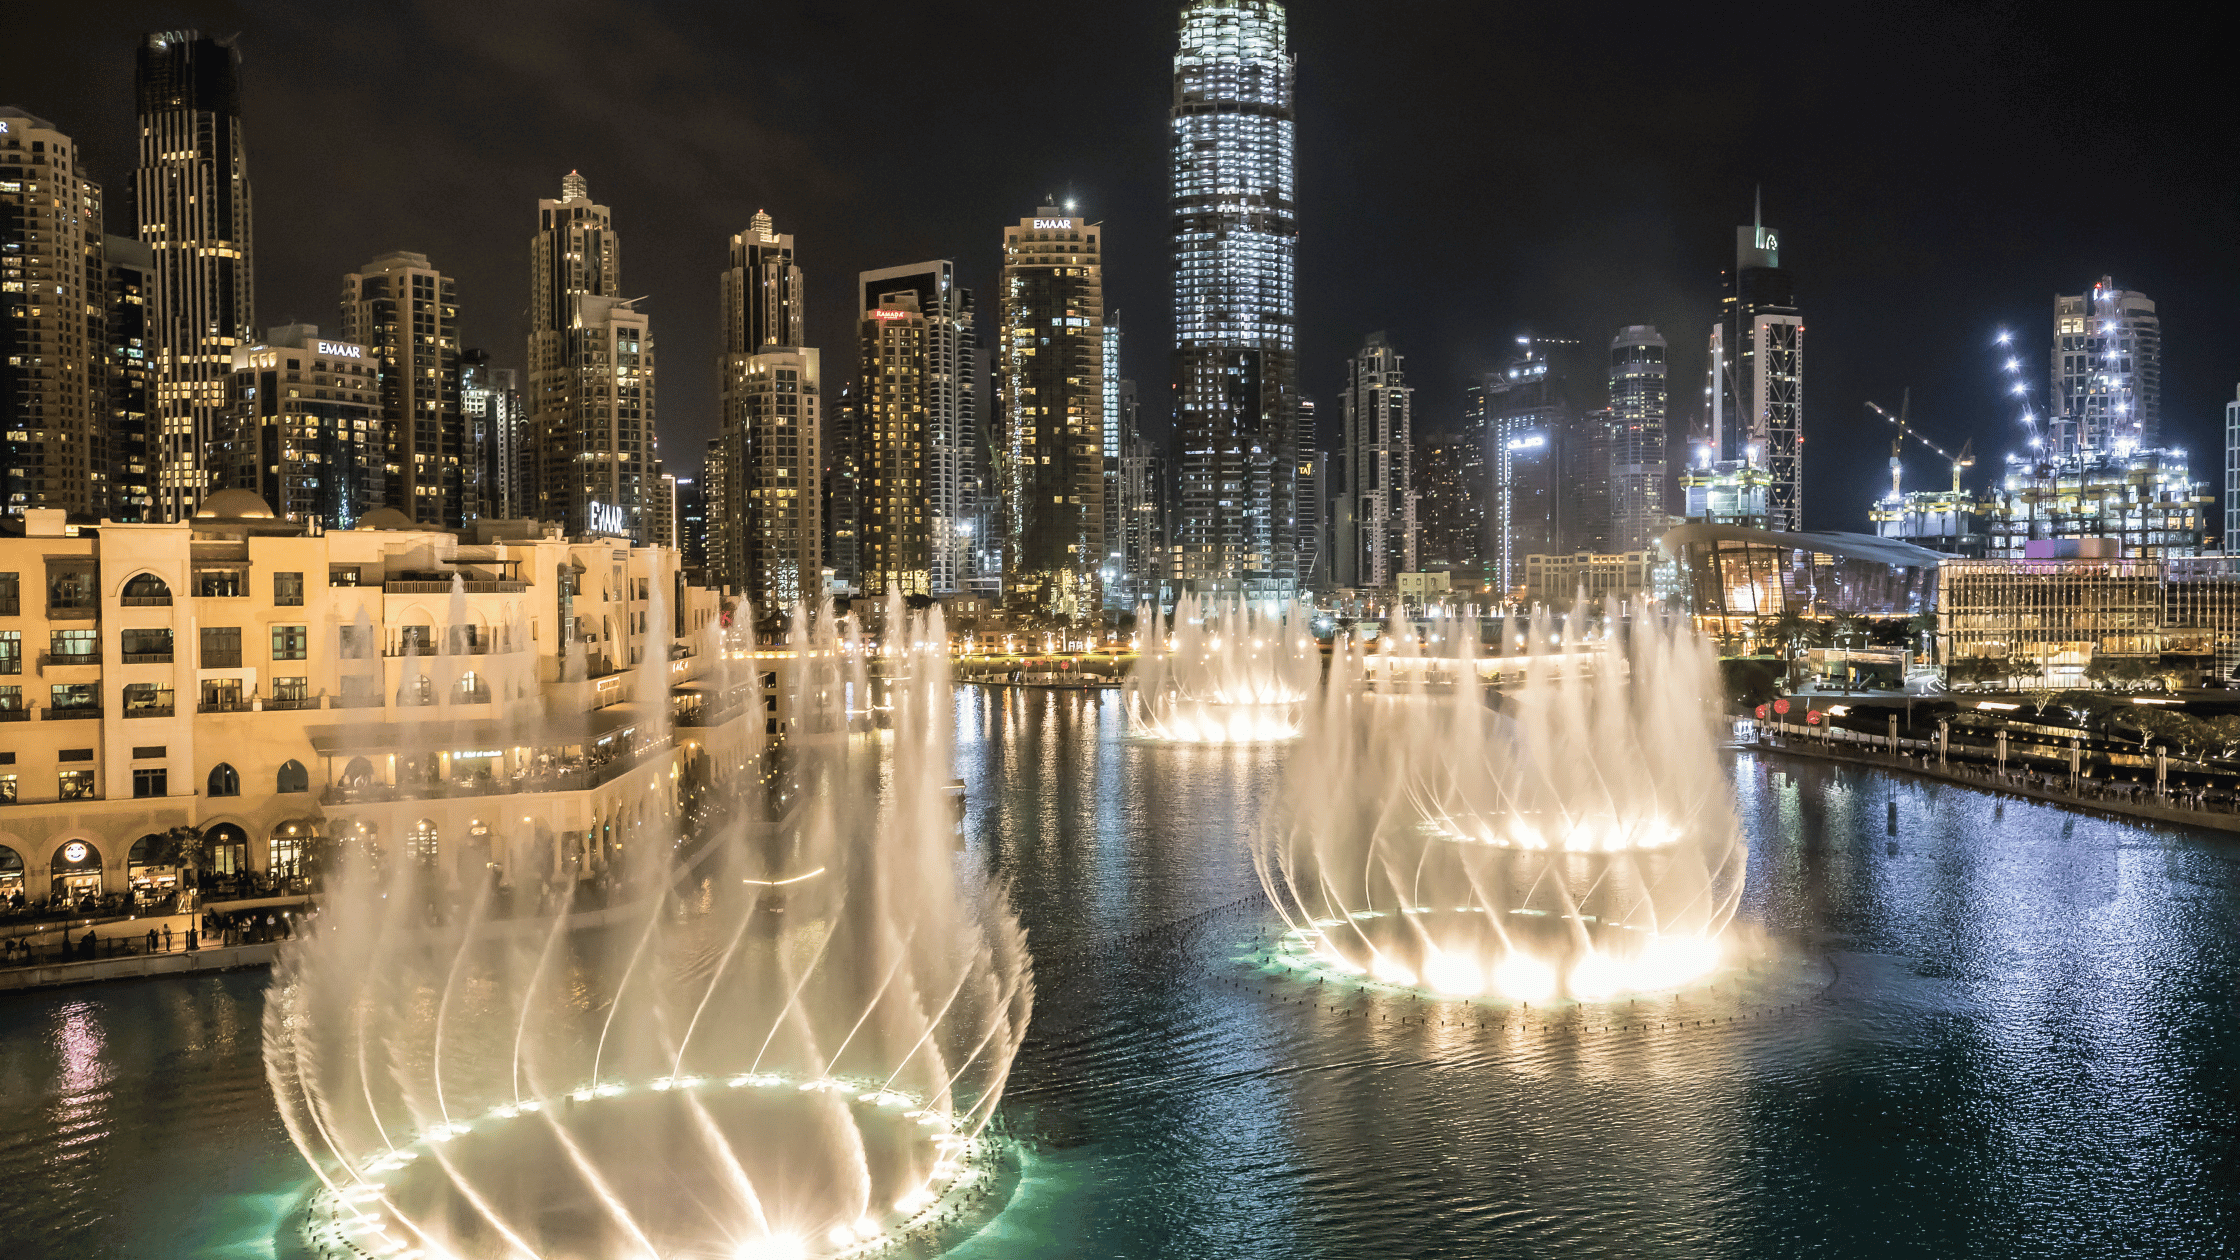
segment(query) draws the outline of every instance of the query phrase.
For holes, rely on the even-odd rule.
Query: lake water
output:
[[[2087,817],[1893,776],[1739,753],[1731,765],[1752,861],[1742,917],[1767,943],[1761,971],[1664,1007],[1620,1011],[1621,1029],[1538,1029],[1509,1011],[1308,987],[1255,965],[1249,954],[1269,923],[1243,842],[1281,791],[1281,750],[1178,747],[1128,741],[1115,695],[961,688],[959,772],[968,783],[974,853],[1009,881],[1036,958],[1037,1010],[1000,1122],[1022,1144],[1026,1172],[1012,1206],[956,1253],[965,1257],[1918,1256],[2218,1255],[2240,1251],[2240,841]],[[13,1260],[183,1256],[266,1257],[306,1178],[266,1095],[258,1046],[264,975],[248,973],[0,997],[0,1254]]]

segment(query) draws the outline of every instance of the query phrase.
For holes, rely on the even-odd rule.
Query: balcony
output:
[[[97,720],[102,718],[104,711],[101,707],[86,706],[59,708],[49,706],[44,711],[44,720],[52,721],[71,720]]]
[[[161,652],[126,652],[121,654],[120,659],[123,664],[146,664],[159,663],[168,664],[173,662],[174,654],[168,650]]]
[[[241,698],[225,698],[221,699],[205,699],[198,704],[196,712],[206,714],[221,713],[246,712],[251,710],[251,701]]]
[[[174,599],[168,594],[162,595],[124,595],[120,597],[120,606],[125,607],[171,607]]]
[[[125,719],[150,718],[169,718],[175,715],[175,705],[168,703],[125,708],[122,715]]]
[[[47,607],[47,618],[52,621],[81,620],[95,620],[98,616],[98,603],[74,600],[62,603],[50,602]]]
[[[453,589],[453,583],[448,580],[433,581],[419,580],[392,580],[383,584],[384,592],[392,594],[415,594],[426,595],[449,594]],[[515,594],[530,590],[530,584],[524,581],[504,580],[464,580],[461,584],[465,593]]]
[[[266,699],[263,706],[267,711],[280,710],[313,710],[321,707],[321,700],[317,697],[289,697]]]
[[[40,656],[40,664],[42,668],[48,667],[97,665],[101,664],[101,651],[97,648],[87,652],[43,652]]]
[[[31,710],[27,708],[0,708],[0,722],[16,722],[29,721],[31,714]]]

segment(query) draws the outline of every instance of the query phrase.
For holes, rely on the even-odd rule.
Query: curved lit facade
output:
[[[1293,67],[1283,6],[1268,0],[1197,0],[1182,11],[1171,117],[1176,419],[1182,442],[1178,543],[1181,577],[1192,583],[1273,595],[1295,586],[1293,446],[1297,403],[1294,297],[1295,256]]]
[[[1693,524],[1673,528],[1659,542],[1675,563],[1671,593],[1691,613],[1699,629],[1717,639],[1752,638],[1760,628],[1789,615],[1809,618],[1913,616],[1935,608],[1938,568],[1948,557],[1911,544],[1859,534],[1778,532],[1731,525]]]

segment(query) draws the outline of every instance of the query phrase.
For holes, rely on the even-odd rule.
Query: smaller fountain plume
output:
[[[1201,601],[1192,594],[1180,596],[1170,628],[1163,630],[1157,608],[1146,604],[1137,615],[1143,638],[1138,662],[1125,687],[1126,706],[1135,731],[1149,738],[1177,742],[1223,744],[1288,740],[1299,734],[1302,708],[1321,674],[1321,654],[1309,628],[1309,608],[1296,602],[1279,610],[1238,601]]]
[[[1457,995],[1594,998],[1672,988],[1715,968],[1741,893],[1745,860],[1713,729],[1717,665],[1701,636],[1648,604],[1608,603],[1596,632],[1583,605],[1557,626],[1544,611],[1533,620],[1523,661],[1477,659],[1474,635],[1445,635],[1451,649],[1437,654],[1408,625],[1394,624],[1371,655],[1342,639],[1301,755],[1292,763],[1287,815],[1261,835],[1254,857],[1269,896],[1290,923],[1289,948],[1338,970]],[[1514,678],[1513,684],[1488,705],[1487,681]]]

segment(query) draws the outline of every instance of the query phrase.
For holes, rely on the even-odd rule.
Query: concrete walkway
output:
[[[269,966],[279,945],[268,943],[74,962],[40,964],[0,969],[0,993],[142,977],[225,971],[243,968]]]
[[[2074,796],[2001,779],[1989,771],[1966,773],[1972,767],[1956,764],[1941,769],[1933,762],[1914,761],[1840,745],[1832,746],[1809,740],[1773,742],[1762,740],[1736,745],[1751,751],[1790,755],[1896,773],[1909,774],[1993,793],[2001,793],[2083,812],[2102,814],[2131,821],[2152,821],[2240,835],[2240,813],[2211,810],[2195,810],[2160,804]]]

